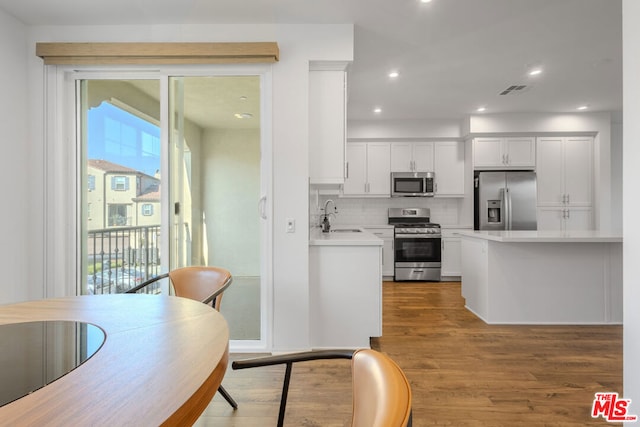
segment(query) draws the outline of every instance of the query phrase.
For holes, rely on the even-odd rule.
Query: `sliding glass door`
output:
[[[77,125],[79,139],[80,237],[82,278],[79,290],[82,294],[120,293],[153,276],[174,268],[192,265],[207,265],[224,267],[231,271],[235,281],[226,292],[221,309],[228,321],[232,340],[265,343],[265,279],[268,275],[267,242],[268,230],[266,200],[269,179],[264,154],[269,152],[262,123],[266,103],[262,98],[264,77],[260,75],[160,74],[150,78],[120,79],[117,73],[111,73],[108,78],[77,78]]]
[[[84,294],[122,293],[161,271],[162,202],[160,192],[161,146],[158,103],[148,101],[158,98],[160,87],[158,80],[126,80],[97,79],[78,81],[81,149],[80,173],[81,203],[81,262],[83,274],[80,292]]]

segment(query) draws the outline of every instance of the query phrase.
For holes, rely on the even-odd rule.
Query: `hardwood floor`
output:
[[[403,368],[412,385],[414,426],[592,426],[615,425],[589,416],[595,392],[606,391],[622,393],[622,326],[505,326],[487,325],[465,309],[459,283],[403,283],[385,282],[383,289],[383,337],[372,340],[372,347],[388,354]],[[351,406],[350,361],[300,363],[294,367],[285,422],[285,426],[349,426]],[[220,396],[216,395],[196,426],[275,426],[284,368],[272,367],[228,372],[222,383],[240,405],[235,413]],[[234,360],[248,355],[232,355]]]

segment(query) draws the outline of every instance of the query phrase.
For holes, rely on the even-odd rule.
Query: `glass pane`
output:
[[[170,101],[170,116],[174,121],[170,127],[172,140],[171,203],[180,203],[172,226],[177,257],[186,265],[203,265],[218,266],[228,269],[234,277],[233,283],[224,295],[221,311],[228,321],[231,340],[259,340],[261,336],[261,283],[260,270],[261,227],[258,206],[260,195],[260,76],[217,76],[213,77],[183,77],[170,79],[171,92],[174,99]]]
[[[160,212],[160,154],[161,149],[159,120],[160,112],[160,85],[158,80],[84,80],[79,84],[80,111],[82,196],[82,278],[80,294],[121,293],[160,272]]]

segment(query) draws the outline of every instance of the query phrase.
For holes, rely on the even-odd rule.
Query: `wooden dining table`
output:
[[[120,426],[129,425],[192,425],[212,400],[227,368],[229,335],[227,323],[221,314],[209,306],[193,300],[170,296],[123,294],[71,297],[33,301],[0,306],[0,326],[13,323],[44,321],[78,321],[96,325],[104,331],[105,339],[98,351],[86,361],[62,377],[27,395],[0,407],[0,425]]]

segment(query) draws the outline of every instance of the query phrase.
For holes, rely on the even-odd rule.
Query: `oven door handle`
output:
[[[441,235],[436,235],[434,234],[430,235],[410,234],[396,234],[395,237],[397,239],[437,239],[441,238]]]

